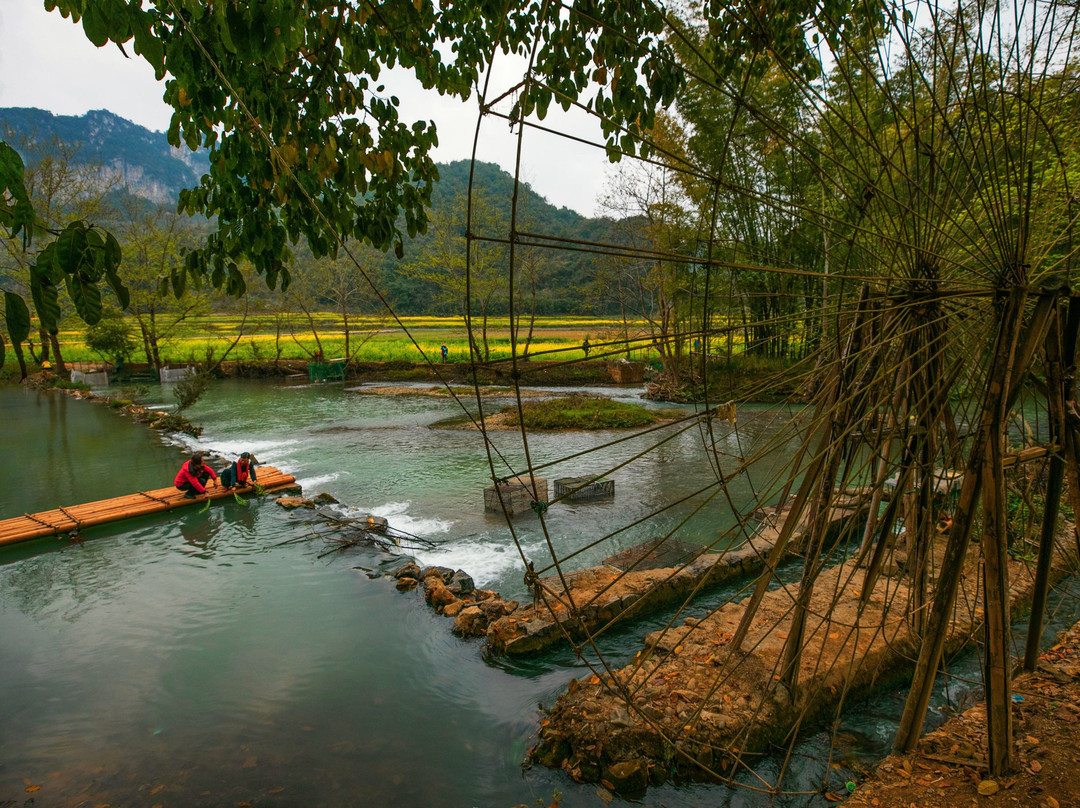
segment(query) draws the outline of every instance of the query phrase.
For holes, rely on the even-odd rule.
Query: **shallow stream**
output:
[[[548,805],[559,791],[567,807],[604,804],[595,786],[577,786],[561,772],[520,767],[539,720],[537,704],[548,704],[586,667],[566,649],[514,662],[485,660],[479,643],[459,641],[417,593],[400,594],[383,574],[402,562],[394,555],[358,548],[327,556],[325,539],[283,543],[321,528],[309,512],[286,513],[268,499],[221,503],[87,530],[81,543],[45,538],[0,553],[0,804],[34,797],[34,805],[483,806]],[[0,517],[166,486],[193,445],[233,456],[244,450],[298,477],[308,495],[326,490],[353,511],[386,516],[392,526],[441,543],[417,560],[467,570],[484,586],[521,597],[523,562],[503,518],[482,513],[482,487],[491,483],[487,457],[476,431],[429,430],[428,425],[456,412],[447,398],[360,396],[337,385],[297,387],[233,381],[214,386],[190,414],[205,430],[200,440],[173,445],[100,405],[12,388],[0,389],[0,422],[5,462],[0,464]],[[642,459],[610,473],[617,490],[613,502],[551,507],[546,538],[533,516],[514,521],[525,555],[543,566],[548,538],[562,555],[626,525],[611,541],[582,551],[570,565],[577,569],[684,522],[678,536],[688,542],[709,542],[735,519],[726,498],[702,495],[635,525],[658,508],[692,493],[717,476],[709,458],[719,457],[724,475],[768,440],[787,413],[765,407],[740,409],[739,430],[717,425],[719,456],[707,453],[696,428],[674,437]],[[887,752],[903,695],[893,693],[849,711],[832,762],[867,762]],[[665,785],[633,804],[676,806],[826,805],[821,796],[770,798],[759,792],[705,785]],[[675,430],[624,442],[544,471],[550,478],[608,471]],[[822,732],[801,742],[784,789],[817,788],[828,765],[829,737]],[[613,440],[614,432],[530,436],[534,466]],[[652,625],[638,624],[605,637],[600,649],[616,665],[631,657]],[[519,436],[509,432],[495,434],[496,447],[516,470],[526,466]],[[740,473],[729,486],[736,505],[743,508],[761,483]],[[1076,619],[1075,597],[1055,598],[1056,628]],[[977,661],[971,653],[950,665],[955,674],[977,679]],[[759,771],[772,780],[780,761],[764,759]],[[850,776],[845,764],[832,772],[834,789]],[[950,698],[967,688],[953,681]]]

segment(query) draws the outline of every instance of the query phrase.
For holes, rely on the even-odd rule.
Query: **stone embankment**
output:
[[[650,543],[610,558],[604,564],[560,577],[556,575],[539,579],[536,583],[542,589],[531,603],[520,605],[513,613],[491,624],[486,635],[492,652],[516,655],[532,653],[567,640],[580,641],[621,620],[643,617],[660,607],[681,601],[725,582],[758,574],[764,569],[787,513],[787,509],[768,514],[742,545],[720,552],[705,553],[695,556],[686,551],[676,563],[665,563],[671,556],[665,552],[665,544]],[[856,494],[842,498],[832,509],[829,518],[832,531],[839,532],[842,526],[865,513],[866,499]],[[789,546],[799,548],[798,536],[806,527],[805,520],[796,529],[796,537]]]
[[[427,599],[440,613],[455,617],[454,633],[468,637],[485,637],[492,653],[512,655],[530,654],[566,641],[577,642],[594,635],[618,621],[643,617],[665,605],[677,603],[724,582],[754,575],[764,569],[787,511],[764,514],[766,518],[741,546],[721,552],[699,554],[700,548],[656,540],[607,559],[604,564],[560,576],[537,578],[534,584],[535,597],[532,602],[506,601],[494,593],[479,600],[483,603],[493,596],[501,606],[489,606],[478,614],[472,610],[459,620],[453,603],[448,613],[441,603],[445,595],[432,596],[428,572],[411,563],[394,573],[400,590],[408,591],[417,585],[408,581],[424,582]],[[834,531],[865,513],[865,498],[855,493],[844,497],[833,508],[829,518]],[[466,574],[444,568],[430,568],[444,571],[445,576]],[[796,536],[806,526],[802,523],[796,530]],[[479,607],[479,601],[466,604]]]
[[[879,578],[864,608],[860,608],[863,572],[850,561],[822,572],[813,591],[795,693],[779,681],[798,586],[787,586],[766,594],[741,649],[730,645],[747,603],[728,603],[703,619],[687,618],[680,627],[647,635],[645,647],[625,668],[571,683],[544,721],[530,759],[545,766],[563,768],[577,781],[605,781],[619,791],[635,791],[673,776],[723,780],[745,764],[745,756],[789,740],[795,732],[835,713],[846,700],[858,700],[876,687],[899,681],[917,655],[917,639],[907,619],[911,593],[901,576]],[[966,575],[949,632],[947,651],[956,651],[969,640],[981,622],[977,566],[972,564]],[[1029,605],[1033,583],[1029,568],[1019,561],[1010,562],[1011,600],[1014,616]],[[1060,553],[1054,567],[1054,579],[1060,579],[1069,567]]]
[[[426,600],[438,613],[454,618],[453,633],[463,637],[484,637],[490,623],[513,612],[519,606],[515,600],[507,601],[491,590],[477,589],[472,578],[463,571],[437,566],[422,568],[410,561],[394,573],[399,591],[409,591],[421,586]]]

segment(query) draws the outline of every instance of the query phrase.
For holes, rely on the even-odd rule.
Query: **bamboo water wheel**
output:
[[[917,741],[945,651],[974,640],[985,660],[990,771],[1005,772],[1014,764],[1009,689],[1014,656],[1010,627],[1020,600],[1033,602],[1024,665],[1035,665],[1049,588],[1076,549],[1075,530],[1060,518],[1062,497],[1074,514],[1080,506],[1080,455],[1074,373],[1080,301],[1072,287],[1078,158],[1077,7],[1066,3],[890,4],[858,31],[817,17],[806,35],[816,43],[811,61],[795,65],[766,45],[733,65],[713,62],[708,22],[692,7],[671,14],[638,81],[666,69],[680,71],[686,88],[674,107],[645,128],[605,119],[603,102],[563,105],[593,117],[608,137],[567,139],[621,159],[606,206],[628,226],[590,244],[531,229],[519,192],[531,142],[561,133],[527,104],[529,84],[547,80],[534,61],[502,87],[494,70],[480,105],[475,156],[483,153],[485,125],[509,123],[518,138],[518,181],[503,224],[472,215],[467,228],[470,266],[481,267],[494,245],[501,251],[515,332],[510,376],[524,384],[529,379],[528,293],[535,265],[569,251],[588,251],[629,312],[621,332],[593,342],[591,359],[651,352],[664,364],[657,388],[695,387],[700,403],[694,425],[712,473],[701,481],[702,498],[725,502],[738,516],[707,550],[739,546],[752,531],[755,510],[788,509],[762,573],[727,602],[710,604],[704,619],[696,595],[686,597],[628,666],[607,659],[597,640],[613,623],[568,637],[594,670],[589,684],[559,699],[533,757],[582,779],[613,779],[636,759],[771,794],[800,790],[783,780],[800,727],[831,725],[883,671],[911,671],[912,685],[894,743],[906,751]],[[780,386],[801,404],[778,438],[799,446],[779,471],[759,472],[757,461],[774,447],[746,439],[739,457],[727,453],[715,408]],[[567,579],[575,563],[539,513],[551,555],[521,559],[561,586],[531,584],[550,609],[582,620],[592,601],[576,602]],[[512,453],[487,438],[493,478],[534,474],[529,431],[524,427]],[[852,490],[863,493],[869,516],[837,541],[825,530],[829,507]],[[737,393],[716,366],[756,357],[775,363],[776,375]],[[776,568],[798,533],[804,560],[798,580],[777,588]],[[653,685],[659,680],[682,682],[686,706],[673,712],[656,706],[674,690]],[[771,746],[781,763],[763,776],[746,755]],[[740,474],[753,479],[753,501],[735,501],[728,486]],[[691,648],[708,658],[708,664],[678,663]],[[623,524],[585,542],[614,541]],[[595,36],[619,35],[600,19]],[[472,326],[479,327],[480,307],[473,297]],[[750,692],[741,714],[730,705]],[[677,526],[662,539],[680,541]]]

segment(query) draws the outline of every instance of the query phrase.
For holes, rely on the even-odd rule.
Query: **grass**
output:
[[[668,419],[670,415],[664,412],[647,409],[638,405],[585,396],[572,396],[548,400],[524,402],[520,410],[514,406],[504,407],[500,412],[508,415],[507,425],[520,426],[523,420],[526,428],[540,430],[577,429],[609,429],[643,427]]]
[[[313,313],[319,335],[318,343],[312,334],[306,316],[298,315],[254,314],[246,319],[236,314],[216,314],[194,317],[180,325],[171,339],[161,345],[162,361],[172,365],[203,361],[211,354],[219,358],[236,337],[242,323],[245,332],[228,359],[243,361],[272,361],[280,355],[281,360],[307,360],[319,350],[319,343],[326,358],[339,358],[345,355],[344,325],[340,315],[327,312]],[[441,361],[441,345],[447,345],[449,362],[469,361],[468,335],[460,317],[402,317],[403,328],[384,317],[350,316],[350,351],[357,362],[406,362]],[[529,354],[537,358],[562,361],[585,359],[581,346],[587,336],[593,345],[612,338],[623,326],[615,319],[553,316],[537,319]],[[58,337],[65,361],[99,363],[103,359],[85,346],[84,329],[78,320],[71,318],[64,322]],[[512,357],[509,318],[501,317],[488,320],[489,344],[492,362]],[[648,360],[656,358],[655,350],[644,346],[631,352],[631,359]],[[521,329],[517,355],[523,353],[525,329]],[[140,346],[131,362],[146,361]],[[642,332],[641,324],[631,327],[631,331]],[[133,318],[128,319],[137,335],[137,328]]]
[[[319,312],[312,315],[319,332],[319,343],[313,336],[306,316],[297,314],[255,313],[246,317],[230,313],[199,315],[180,324],[172,338],[160,345],[162,362],[175,366],[222,358],[243,325],[244,334],[227,359],[247,363],[309,360],[320,348],[327,359],[345,357],[344,325],[339,313]],[[386,317],[350,316],[352,360],[363,363],[441,363],[441,345],[447,345],[449,363],[469,362],[470,356],[467,334],[461,317],[414,316],[401,318],[404,329]],[[616,318],[551,316],[536,319],[527,358],[536,360],[532,368],[548,363],[574,363],[586,358],[581,346],[587,337],[592,348],[588,356],[590,360],[627,358],[659,366],[659,357],[647,338],[647,323],[631,323],[626,330],[636,341],[628,357],[620,342],[625,326]],[[741,333],[733,333],[730,348],[735,364],[715,363],[710,372],[737,375],[741,381],[766,375],[777,363],[745,355]],[[65,362],[99,364],[103,358],[86,348],[83,337],[85,327],[73,316],[63,322],[59,338]],[[513,357],[509,318],[499,317],[488,320],[490,358],[494,363]],[[718,359],[728,354],[727,338],[710,340],[709,351]],[[9,350],[0,378],[18,378],[13,352]],[[522,358],[526,328],[520,329],[516,355]],[[146,362],[141,345],[129,362]],[[134,317],[128,319],[137,334]]]

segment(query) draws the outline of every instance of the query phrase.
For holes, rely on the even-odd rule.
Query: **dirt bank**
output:
[[[1059,637],[1058,642],[1042,655],[1036,672],[1019,676],[1013,683],[1014,701],[1013,709],[1018,771],[1006,777],[990,779],[986,767],[986,703],[978,704],[924,737],[913,754],[888,756],[869,780],[859,786],[845,805],[855,808],[950,808],[954,806],[1058,808],[1075,805],[1080,791],[1080,622]]]

